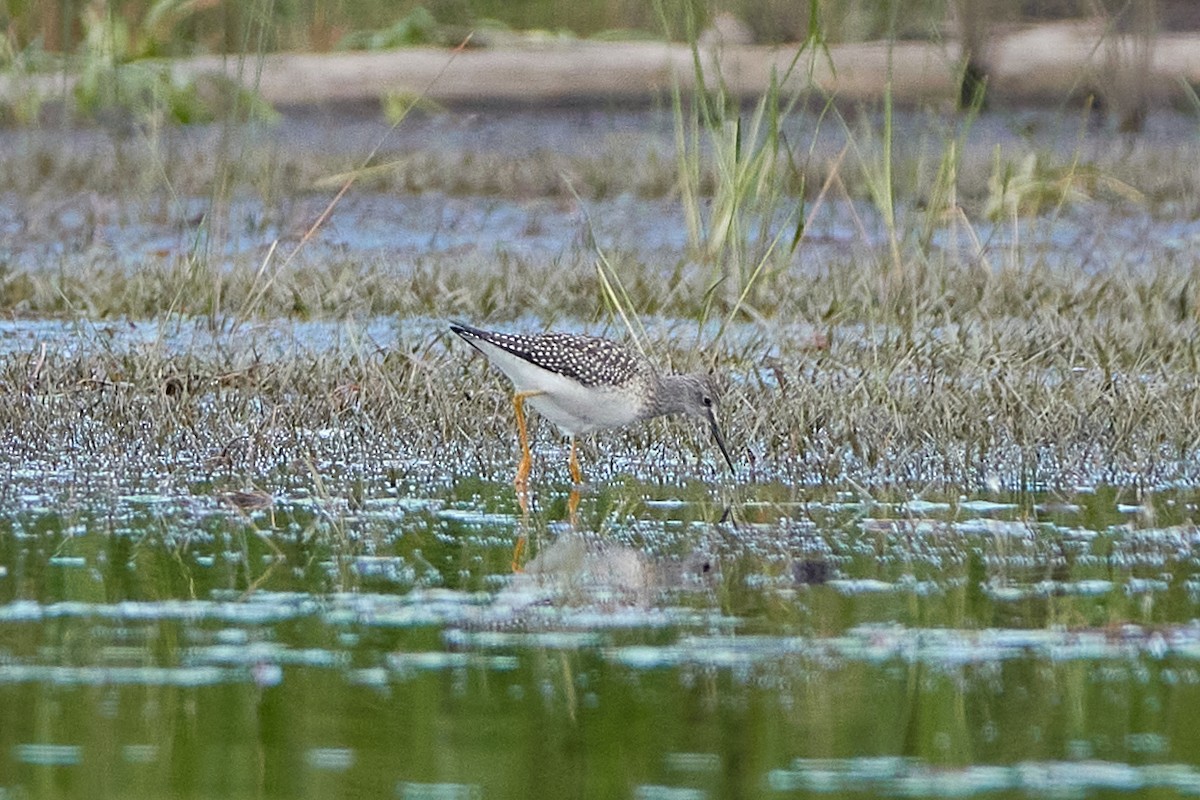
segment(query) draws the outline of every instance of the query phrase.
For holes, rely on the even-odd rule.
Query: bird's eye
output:
[[[711,407],[713,403],[712,398],[708,396],[703,396],[702,399],[703,405],[707,407]]]

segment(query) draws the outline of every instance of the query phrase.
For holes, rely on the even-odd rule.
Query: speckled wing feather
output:
[[[454,323],[450,328],[469,342],[473,338],[487,342],[537,366],[576,380],[585,386],[614,385],[623,384],[642,370],[642,361],[619,344],[601,338],[563,333],[551,333],[527,335],[486,331],[461,323]]]

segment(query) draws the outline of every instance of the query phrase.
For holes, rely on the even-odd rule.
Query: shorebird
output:
[[[717,420],[718,392],[711,373],[662,374],[644,358],[620,344],[603,338],[565,333],[521,334],[487,331],[462,323],[453,323],[450,328],[510,378],[514,387],[514,406],[521,456],[514,484],[519,488],[527,488],[532,459],[528,443],[524,406],[525,401],[572,439],[568,468],[576,485],[583,482],[576,451],[576,437],[598,430],[621,427],[658,416],[681,413],[706,421],[732,473],[735,469]]]

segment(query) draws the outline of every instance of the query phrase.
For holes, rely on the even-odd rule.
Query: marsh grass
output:
[[[1063,489],[1098,483],[1149,485],[1196,480],[1200,414],[1195,374],[1200,373],[1195,286],[1200,275],[1170,270],[1079,277],[1034,269],[927,271],[885,310],[877,303],[880,269],[831,272],[781,299],[793,320],[819,316],[806,309],[840,309],[816,327],[780,321],[735,326],[707,353],[687,349],[693,335],[679,335],[680,324],[646,326],[647,351],[679,368],[705,367],[714,355],[731,377],[725,402],[726,424],[752,482],[783,480],[799,485],[877,489]],[[177,471],[197,482],[224,476],[226,487],[274,485],[315,487],[313,474],[328,482],[358,471],[378,488],[389,464],[426,482],[459,473],[501,479],[511,468],[510,409],[503,380],[479,360],[468,358],[428,324],[379,342],[349,322],[338,344],[315,349],[298,341],[281,351],[271,325],[211,334],[212,344],[181,345],[165,334],[131,347],[119,333],[81,328],[79,346],[14,352],[4,359],[0,388],[22,402],[5,404],[0,426],[6,433],[6,458],[42,460],[49,454],[81,464],[97,457],[119,471],[147,471],[143,480],[169,480]],[[685,474],[716,475],[719,464],[703,431],[676,421],[607,434],[589,455],[598,480],[628,472],[674,480]],[[543,425],[546,480],[556,481],[561,444]],[[558,301],[544,309],[523,307],[524,313],[564,314]],[[551,270],[532,274],[534,280],[553,281]],[[464,297],[474,277],[463,272]],[[400,318],[421,318],[414,308]]]
[[[529,31],[544,38],[549,33],[603,40],[662,37],[654,5],[637,3],[567,5],[546,3],[511,4],[507,3],[463,4],[439,2],[423,6],[372,0],[332,7],[317,0],[283,3],[244,4],[234,9],[217,9],[207,5],[166,0],[137,0],[121,4],[121,16],[131,21],[129,33],[140,52],[158,55],[180,55],[201,49],[211,52],[238,52],[239,27],[248,13],[268,13],[271,22],[266,43],[268,49],[321,51],[349,47],[375,49],[434,42],[456,43],[466,30]],[[82,31],[64,17],[79,7],[15,0],[8,7],[9,34],[19,45],[42,39],[49,50],[73,50]],[[805,20],[797,18],[794,4],[785,0],[739,0],[721,3],[721,9],[735,14],[753,29],[759,42],[770,43],[788,42],[804,35]],[[824,23],[839,40],[875,39],[887,30],[887,12],[875,0],[826,0],[822,4]],[[900,33],[907,37],[928,35],[944,13],[943,3],[922,0],[912,5]],[[716,12],[701,8],[705,22]],[[103,9],[108,3],[91,3]]]
[[[117,211],[98,203],[96,217],[147,204],[146,185],[187,246],[137,268],[112,258],[61,258],[59,269],[0,270],[0,301],[13,315],[63,315],[80,325],[76,346],[14,351],[0,364],[0,391],[23,399],[0,412],[10,463],[60,459],[80,481],[100,480],[96,462],[121,481],[295,487],[329,499],[331,481],[356,477],[376,487],[389,481],[505,477],[510,469],[509,405],[503,381],[478,360],[446,346],[446,331],[421,327],[421,319],[594,321],[605,299],[645,351],[678,368],[705,368],[715,361],[731,376],[726,401],[730,434],[755,481],[873,491],[983,490],[995,485],[1018,492],[1102,483],[1147,485],[1197,480],[1200,269],[1194,261],[1111,268],[1100,274],[1051,267],[1014,235],[994,265],[972,212],[999,196],[999,211],[1011,222],[1085,201],[1079,186],[1098,185],[1111,170],[1130,174],[1162,153],[1112,153],[1082,164],[1082,144],[1063,161],[988,151],[986,161],[969,154],[972,117],[944,136],[933,160],[898,145],[889,98],[883,109],[881,137],[843,121],[842,139],[826,153],[815,146],[826,113],[841,113],[825,97],[809,143],[786,137],[787,117],[803,107],[782,93],[783,78],[746,114],[731,106],[717,74],[711,93],[700,92],[689,109],[677,92],[672,107],[674,158],[618,153],[478,153],[420,149],[396,157],[379,148],[368,157],[290,152],[240,139],[231,125],[183,158],[168,158],[173,134],[158,139],[101,139],[89,154],[29,141],[0,157],[0,181],[32,200],[21,213],[29,231],[40,213],[52,222],[62,195],[83,191],[117,199]],[[591,198],[627,193],[652,198],[675,188],[694,256],[667,266],[593,242],[556,260],[523,257],[507,251],[431,254],[399,264],[317,248],[314,236],[349,191],[490,195],[505,201],[550,197],[583,206]],[[602,480],[629,470],[667,482],[719,468],[703,432],[665,421],[608,436],[592,454]],[[884,231],[881,247],[862,237],[871,257],[808,269],[800,262],[813,209],[835,207],[856,216],[854,198],[868,198]],[[260,209],[310,200],[320,213],[302,214],[285,237],[258,220],[243,234],[260,245],[251,255],[220,256],[222,242],[234,239],[234,210],[248,193]],[[343,319],[347,340],[321,348],[299,343],[283,353],[255,341],[263,320]],[[147,345],[129,346],[119,333],[95,333],[96,319],[186,328],[202,318],[211,337],[204,345],[181,346],[163,335]],[[1175,169],[1160,192],[1164,203],[1196,208],[1196,171]],[[401,321],[395,339],[373,341],[356,334],[358,321],[389,315]],[[972,250],[956,259],[935,247],[936,234],[958,225],[968,234]],[[208,197],[199,225],[186,217],[186,197]],[[699,86],[711,86],[699,50],[693,50]],[[969,182],[963,175],[1000,175],[999,183]],[[405,123],[412,104],[397,107],[393,127]],[[818,53],[819,30],[799,53]]]
[[[684,6],[684,33],[691,47],[694,89],[686,105],[680,85],[674,84],[672,95],[678,189],[690,248],[696,260],[710,269],[713,299],[719,297],[729,320],[745,305],[754,305],[762,294],[771,292],[772,277],[783,270],[801,242],[805,221],[806,173],[799,167],[783,129],[803,106],[808,93],[784,90],[784,85],[807,83],[792,76],[806,65],[809,79],[823,44],[817,2],[809,3],[809,32],[781,73],[772,72],[768,88],[746,115],[727,87],[717,56],[719,48],[702,48],[695,10],[690,3]],[[673,26],[664,5],[658,7],[669,36]]]
[[[180,79],[165,60],[148,58],[186,26],[187,18],[197,10],[197,4],[159,2],[144,18],[133,20],[104,3],[89,3],[79,16],[83,34],[77,54],[71,59],[79,73],[69,110],[85,119],[97,120],[116,127],[159,124],[163,121],[179,124],[202,122],[224,117],[240,119],[275,119],[275,111],[258,97],[239,66],[238,81],[221,78]],[[261,34],[266,21],[262,4],[252,4],[250,13],[245,14],[240,66],[262,51]]]

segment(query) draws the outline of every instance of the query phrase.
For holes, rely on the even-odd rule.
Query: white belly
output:
[[[529,397],[527,403],[552,422],[565,434],[575,436],[586,434],[596,430],[625,426],[639,419],[639,408],[631,408],[624,396],[616,392],[591,389],[586,392],[571,381],[562,380],[563,386]],[[603,392],[598,399],[596,392]]]
[[[629,401],[628,396],[618,391],[584,386],[573,380],[541,368],[485,341],[475,341],[475,345],[487,356],[490,361],[511,379],[517,392],[539,392],[528,397],[527,403],[567,435],[578,436],[600,429],[625,426],[640,418],[642,403]]]

